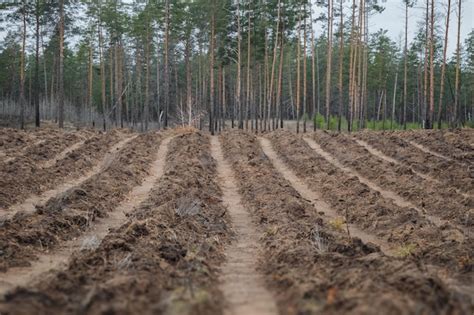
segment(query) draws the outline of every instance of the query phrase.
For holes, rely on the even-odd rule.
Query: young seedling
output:
[[[397,257],[404,258],[408,257],[408,256],[412,255],[416,248],[416,245],[414,244],[406,244],[402,245],[397,249],[395,253]]]

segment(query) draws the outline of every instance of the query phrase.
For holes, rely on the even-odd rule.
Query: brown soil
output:
[[[469,169],[473,132],[464,130],[400,132],[334,135],[322,132],[302,135],[280,130],[259,137],[241,130],[225,131],[218,138],[187,128],[156,133],[135,134],[120,130],[104,133],[81,131],[65,132],[49,128],[19,132],[0,128],[0,278],[0,314],[276,314],[474,314],[473,201],[469,197],[472,183],[462,170]],[[420,141],[417,147],[411,141]]]
[[[7,163],[0,171],[2,175],[0,179],[0,185],[3,189],[0,192],[0,209],[6,209],[17,203],[24,201],[32,194],[37,195],[60,184],[66,179],[76,177],[86,173],[93,168],[105,153],[117,142],[126,136],[120,131],[113,131],[105,134],[98,134],[85,141],[83,145],[76,150],[69,153],[63,158],[50,167],[41,168],[35,163],[35,158],[29,157],[25,159],[23,164],[19,165]]]
[[[356,133],[356,137],[365,141],[371,146],[392,158],[398,162],[412,167],[414,171],[422,173],[459,190],[464,193],[474,195],[474,177],[472,177],[468,166],[454,160],[448,160],[435,155],[429,154],[394,135],[390,133],[386,133],[382,136],[369,132]]]
[[[221,289],[227,302],[225,314],[234,315],[254,315],[277,314],[277,310],[274,299],[265,287],[262,275],[256,271],[257,265],[257,259],[261,250],[258,244],[258,234],[247,210],[243,207],[232,169],[223,156],[219,141],[217,137],[213,137],[211,142],[213,156],[217,163],[217,169],[219,176],[220,185],[223,191],[223,200],[226,205],[232,220],[232,224],[236,234],[236,241],[226,249],[226,262],[222,268],[220,277],[222,282]]]
[[[427,181],[414,173],[409,166],[392,164],[371,154],[365,149],[348,136],[343,134],[331,134],[323,132],[314,133],[313,139],[321,145],[321,147],[346,166],[363,175],[367,178],[386,190],[394,192],[420,209],[428,215],[442,218],[442,219],[468,228],[474,226],[474,198],[462,196],[454,189],[450,189],[444,185],[437,183]]]
[[[308,201],[304,200],[274,168],[259,146],[256,138],[248,133],[240,132],[225,132],[222,137],[225,157],[232,162],[244,204],[252,213],[254,221],[263,232],[261,240],[265,249],[259,268],[265,273],[267,282],[275,291],[280,312],[284,314],[339,314],[343,313],[362,314],[467,313],[473,310],[474,306],[468,295],[453,291],[437,276],[409,261],[385,256],[377,247],[367,244],[356,238],[349,239],[345,231],[335,227],[323,219]]]
[[[176,136],[170,144],[167,160],[167,171],[145,201],[129,215],[129,221],[107,235],[97,249],[81,251],[74,257],[65,271],[57,273],[49,280],[28,288],[20,288],[7,295],[0,307],[1,313],[14,314],[35,312],[41,314],[51,313],[126,314],[151,313],[166,314],[221,314],[223,303],[222,294],[217,288],[219,266],[224,260],[224,245],[229,242],[231,233],[228,226],[230,219],[220,199],[221,192],[216,182],[216,164],[208,152],[210,148],[209,138],[199,133],[194,132]]]
[[[0,296],[3,296],[14,288],[34,284],[43,281],[47,281],[47,274],[67,267],[68,261],[74,252],[84,249],[92,249],[98,246],[111,229],[115,229],[119,227],[127,221],[127,214],[133,209],[141,204],[148,196],[155,183],[164,173],[164,168],[168,150],[169,136],[161,144],[159,150],[153,157],[153,161],[146,177],[138,186],[135,186],[122,202],[111,212],[107,213],[107,217],[98,220],[92,225],[79,237],[60,243],[53,251],[44,251],[38,255],[38,260],[33,262],[30,267],[16,268],[12,268],[6,273],[2,275],[2,280],[0,283]],[[161,138],[157,135],[156,143]]]
[[[270,160],[277,171],[282,174],[285,179],[290,182],[293,187],[302,197],[310,202],[317,209],[319,214],[323,216],[325,220],[335,222],[338,220],[342,220],[346,221],[346,217],[349,218],[349,211],[340,214],[322,199],[327,195],[321,194],[316,191],[309,188],[304,181],[303,181],[290,169],[287,166],[279,156],[268,139],[264,138],[260,138],[260,143],[263,151]],[[394,248],[382,239],[366,233],[358,228],[358,227],[348,222],[344,222],[345,228],[351,236],[359,238],[365,243],[372,243],[380,247],[385,254],[392,255],[396,255]],[[279,137],[284,137],[284,134],[280,134]],[[309,175],[312,172],[305,172]],[[299,165],[304,169],[303,165]]]
[[[467,129],[461,129],[449,131],[443,130],[424,130],[395,132],[394,135],[404,140],[412,141],[424,146],[430,150],[447,157],[451,158],[468,165],[474,165],[474,130],[469,128]]]
[[[14,154],[19,151],[23,151],[41,141],[43,141],[47,138],[59,135],[62,132],[58,129],[52,129],[48,128],[36,129],[30,131],[26,131],[17,129],[9,128],[0,128],[0,151],[6,154],[4,155],[10,156],[10,154]]]
[[[447,273],[460,281],[464,282],[474,275],[472,254],[474,250],[472,236],[466,236],[456,229],[448,226],[438,227],[425,216],[412,208],[400,206],[370,187],[363,183],[356,177],[329,162],[315,151],[301,138],[291,133],[281,131],[270,134],[270,139],[281,157],[288,165],[313,191],[317,191],[323,200],[336,209],[340,217],[346,219],[361,229],[389,244],[391,255],[401,256],[406,248],[411,248],[405,257],[419,264],[440,266],[443,273]],[[378,245],[376,241],[368,239]]]
[[[49,134],[31,145],[19,150],[15,150],[6,154],[10,157],[6,159],[5,158],[4,163],[19,165],[26,163],[35,163],[39,166],[44,167],[46,163],[54,164],[62,152],[77,143],[82,143],[87,139],[94,135],[94,132],[86,130],[76,132],[65,132],[57,133],[57,132]],[[0,168],[5,166],[0,164]]]
[[[153,154],[157,149],[161,137],[153,133],[139,136],[121,151],[116,158],[110,161],[110,165],[78,186],[73,187],[51,199],[43,206],[38,206],[35,213],[17,213],[13,218],[5,220],[2,224],[4,228],[0,232],[0,270],[4,271],[11,267],[28,266],[37,253],[51,250],[61,242],[76,237],[89,228],[97,218],[104,218],[126,197],[129,192],[143,180],[152,161]]]
[[[0,220],[5,220],[11,218],[21,212],[22,214],[29,214],[34,212],[39,207],[43,207],[49,200],[65,193],[69,190],[82,184],[108,167],[115,158],[122,148],[135,139],[136,135],[127,137],[113,145],[100,161],[89,171],[79,177],[75,177],[65,181],[49,190],[43,192],[39,195],[30,195],[25,201],[18,203],[3,211],[0,208]]]

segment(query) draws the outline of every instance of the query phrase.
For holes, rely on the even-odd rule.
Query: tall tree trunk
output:
[[[276,63],[277,55],[277,51],[279,40],[278,41],[279,36],[280,20],[281,4],[281,0],[278,0],[278,8],[277,23],[275,31],[273,58],[271,71],[269,92],[267,96],[268,100],[267,99],[268,109],[268,116],[270,120],[271,115],[270,115],[272,108],[273,87],[274,85],[274,78]]]
[[[267,109],[266,111],[267,105],[268,83],[268,36],[267,31],[265,26],[264,35],[265,39],[264,50],[264,59],[263,80],[263,100],[261,110],[262,108],[263,124],[263,131],[267,131]]]
[[[395,117],[395,108],[397,91],[398,77],[398,65],[396,70],[394,86],[393,95],[392,107],[391,120],[390,129],[393,130],[393,124]]]
[[[282,30],[281,35],[280,54],[278,82],[277,101],[276,106],[280,107],[279,108],[280,129],[281,128],[283,128],[283,112],[282,91],[282,86],[284,55],[284,30]]]
[[[296,117],[297,123],[296,128],[296,132],[299,133],[300,123],[300,102],[301,94],[300,96],[301,84],[301,9],[298,14],[298,22],[297,26],[298,30],[297,41],[297,62],[296,77],[297,75],[296,82],[296,94],[295,92],[296,97],[295,101],[296,109]]]
[[[306,133],[307,113],[307,30],[306,7],[306,3],[305,1],[304,8],[304,34],[303,45],[304,49],[303,54],[303,133]]]
[[[211,21],[210,45],[210,66],[209,64],[210,70],[210,93],[209,116],[209,126],[211,134],[214,135],[215,130],[214,125],[214,116],[213,118],[215,104],[214,103],[214,56],[215,44],[214,40],[215,34],[215,10],[214,1],[213,1]]]
[[[170,91],[169,90],[170,86],[169,77],[170,77],[169,70],[169,50],[170,16],[170,4],[169,0],[166,0],[165,5],[165,26],[164,59],[164,85],[165,83],[164,91],[165,95],[164,96],[165,100],[164,117],[164,127],[167,128],[168,126],[168,122],[170,95]]]
[[[22,10],[22,22],[23,26],[22,31],[22,44],[20,60],[20,125],[21,129],[25,129],[25,108],[26,104],[25,93],[25,60],[26,38],[26,14],[27,16],[26,7],[26,0],[23,0]]]
[[[43,58],[43,65],[44,83],[44,99],[47,104],[48,102],[48,80],[46,64],[46,58]],[[44,49],[44,45],[43,41],[42,32],[40,32],[41,44],[42,52],[43,56],[45,56]],[[52,104],[52,99],[50,99],[49,102],[50,108]],[[52,75],[54,74],[52,73],[51,73]]]
[[[447,11],[445,29],[445,34],[443,52],[443,59],[441,71],[440,88],[439,100],[438,109],[438,118],[437,116],[438,129],[441,129],[443,101],[444,94],[445,74],[446,66],[447,50],[449,30],[450,15],[451,7],[451,0],[448,0],[448,4]]]
[[[147,20],[146,38],[145,49],[146,72],[145,73],[145,118],[144,116],[145,123],[145,130],[148,130],[148,124],[150,119],[149,114],[150,116],[150,86],[151,68],[150,57],[151,59],[150,52],[150,42],[151,42],[149,25],[150,21]]]
[[[411,0],[405,0],[405,30],[404,57],[404,71],[403,104],[403,127],[406,131],[407,125],[407,97],[408,91],[407,82],[408,62],[407,57],[408,59],[408,15],[409,1]]]
[[[120,71],[120,47],[119,49],[120,44],[116,43],[114,48],[115,50],[115,57],[114,61],[115,73],[115,96],[116,104],[115,102],[117,116],[116,117],[116,126],[117,124],[121,127],[122,117],[122,101],[121,92]]]
[[[355,0],[353,0],[352,7],[351,30],[350,41],[349,74],[349,101],[348,110],[349,114],[348,125],[348,131],[350,132],[352,131],[352,127],[354,115],[355,93],[355,73],[356,67],[355,69],[356,64],[355,59],[356,61],[356,32],[355,17],[355,13],[356,7]]]
[[[462,0],[458,0],[458,13],[457,11],[458,17],[457,34],[456,57],[456,63],[455,86],[455,91],[454,106],[452,112],[452,118],[451,125],[456,128],[458,124],[458,115],[457,115],[459,103],[460,93],[460,71],[461,49],[460,38],[461,30],[462,4]]]
[[[35,14],[36,18],[36,26],[35,37],[36,41],[35,52],[35,93],[34,97],[35,115],[35,126],[40,128],[40,95],[39,62],[39,52],[40,30],[40,1],[36,0]]]
[[[250,71],[251,49],[251,20],[250,7],[249,10],[248,15],[248,19],[247,50],[247,73],[246,84],[247,82],[246,91],[246,129],[248,129],[248,114],[250,106],[250,85],[251,87],[250,80]]]
[[[186,78],[186,99],[188,119],[188,126],[191,127],[193,122],[192,119],[192,72],[190,59],[191,51],[191,35],[192,34],[188,33],[186,41],[185,50],[185,56]]]
[[[424,119],[425,121],[424,128],[427,128],[428,104],[428,87],[429,83],[428,78],[428,70],[429,62],[428,64],[429,48],[430,48],[429,41],[429,1],[431,0],[426,0],[426,14],[425,37],[425,42],[424,65],[424,72],[423,95],[423,101]]]
[[[311,36],[311,61],[312,83],[312,112],[313,126],[313,130],[316,131],[317,126],[316,122],[317,114],[318,114],[316,110],[316,79],[315,58],[316,51],[315,38],[312,15],[312,4],[311,2],[310,14]]]
[[[101,89],[101,100],[102,108],[103,122],[103,126],[104,132],[106,129],[106,113],[107,109],[106,102],[106,85],[105,70],[105,66],[103,52],[103,45],[102,28],[100,20],[98,22],[98,26],[99,48],[99,59],[100,67]]]
[[[430,48],[430,92],[429,109],[429,113],[427,117],[427,124],[426,129],[433,129],[434,107],[434,17],[434,0],[431,0],[431,4],[430,27],[430,38],[429,42]]]
[[[283,128],[283,103],[281,95],[282,94],[283,84],[283,64],[284,60],[285,44],[285,28],[284,30],[285,25],[283,23],[281,34],[280,55],[280,67],[278,75],[278,101],[277,106],[279,106],[280,124],[280,128]]]
[[[332,61],[332,35],[333,13],[333,0],[328,0],[328,41],[327,54],[326,89],[326,128],[329,129],[330,127],[330,114],[331,92],[331,83]]]
[[[239,112],[239,117],[238,128],[243,130],[243,110],[241,102],[241,32],[240,9],[240,0],[237,0],[237,44],[238,48],[237,53],[237,75],[236,82],[235,103],[237,108]]]
[[[341,128],[342,122],[344,94],[343,93],[343,65],[344,49],[343,28],[344,30],[343,23],[343,0],[340,0],[340,29],[339,34],[340,38],[339,53],[339,94],[338,125],[338,131],[341,132]]]
[[[88,65],[88,98],[87,102],[88,106],[90,119],[92,119],[92,115],[93,97],[93,54],[92,39],[91,37],[89,44],[89,53],[88,58],[89,56]]]
[[[226,70],[225,72],[226,67],[224,66],[223,65],[222,74],[222,118],[222,128],[225,129],[226,129],[227,109],[228,107],[226,103]]]
[[[367,91],[368,71],[368,45],[369,31],[368,27],[369,11],[368,6],[370,5],[364,0],[363,15],[363,22],[364,20],[363,28],[364,32],[362,37],[363,39],[362,50],[361,54],[363,59],[362,66],[362,75],[361,94],[360,98],[361,110],[360,115],[359,128],[365,128],[367,117],[367,95],[368,95]]]
[[[155,105],[156,109],[158,124],[158,129],[162,128],[161,127],[161,123],[160,118],[161,120],[161,113],[160,98],[161,94],[160,89],[160,81],[161,83],[160,76],[160,53],[159,38],[157,41],[156,67],[156,96],[155,101],[156,101]]]
[[[59,86],[58,97],[58,122],[59,128],[64,128],[64,26],[65,22],[64,13],[64,0],[59,0],[59,73],[58,82]]]

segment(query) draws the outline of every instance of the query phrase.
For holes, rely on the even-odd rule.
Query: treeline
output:
[[[375,0],[284,1],[280,0],[241,1],[237,0],[155,1],[139,1],[127,4],[116,1],[51,1],[37,0],[2,5],[2,24],[9,31],[0,47],[0,90],[2,117],[18,120],[21,127],[34,118],[36,125],[43,119],[54,119],[63,127],[64,120],[83,124],[133,126],[144,129],[181,124],[209,128],[212,133],[228,126],[258,130],[268,130],[282,127],[285,120],[296,120],[298,131],[310,128],[325,128],[349,131],[374,126],[390,128],[458,126],[472,124],[474,80],[474,31],[462,42],[460,36],[460,26],[462,22],[462,0],[425,1],[399,0],[405,9],[404,36],[397,43],[387,35],[387,31],[369,29],[371,16],[384,10],[383,2]],[[412,41],[408,40],[409,18],[415,10],[423,10],[425,18],[418,23],[417,35]],[[451,57],[447,53],[447,44],[456,42],[456,51]],[[451,27],[457,28],[457,38],[447,38]],[[315,32],[315,23],[323,24],[323,31]]]

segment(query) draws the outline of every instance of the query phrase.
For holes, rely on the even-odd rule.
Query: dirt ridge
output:
[[[52,252],[39,255],[38,260],[29,267],[23,268],[12,268],[2,275],[0,282],[0,296],[3,296],[15,287],[20,286],[33,285],[37,282],[42,281],[47,277],[49,272],[66,267],[68,261],[74,252],[79,250],[88,242],[100,243],[110,230],[118,227],[126,221],[127,217],[126,213],[138,206],[147,198],[155,183],[164,173],[165,165],[168,149],[168,145],[173,137],[168,137],[162,141],[158,151],[155,156],[148,175],[140,185],[134,187],[127,199],[120,204],[107,218],[97,223],[79,238],[68,241]],[[122,141],[130,140],[135,137],[132,137]]]
[[[407,142],[411,145],[419,149],[424,152],[432,155],[443,159],[447,161],[453,161],[453,159],[443,155],[430,149],[425,146],[414,141],[408,140]]]
[[[323,211],[328,220],[340,218],[336,210],[332,209],[330,205],[323,201],[319,193],[311,189],[288,167],[285,164],[278,156],[268,139],[261,137],[259,139],[263,151],[271,161],[277,171],[281,173],[285,179],[289,181],[298,193],[304,198],[310,201],[319,212]],[[358,237],[365,243],[372,243],[380,247],[383,253],[389,256],[395,256],[394,249],[387,242],[373,235],[367,233],[357,227],[353,224],[348,224],[348,227],[351,237]]]
[[[78,178],[74,178],[39,195],[33,195],[31,196],[21,203],[11,206],[8,210],[0,209],[0,220],[5,220],[10,219],[19,212],[30,213],[34,212],[37,206],[43,206],[49,199],[59,195],[72,188],[73,187],[78,186],[93,176],[99,173],[108,167],[119,152],[123,148],[131,141],[137,137],[137,135],[133,135],[125,138],[117,143],[109,150],[98,164],[90,171]]]
[[[426,213],[407,200],[401,197],[397,194],[391,191],[384,189],[370,180],[363,176],[358,172],[350,168],[345,166],[329,153],[322,148],[318,143],[312,139],[305,137],[304,139],[310,147],[332,164],[347,173],[358,178],[360,182],[365,184],[372,189],[379,192],[383,197],[390,199],[396,204],[401,207],[406,207],[415,209],[417,211],[438,227],[449,222],[437,216],[430,215]],[[463,228],[459,227],[460,229],[464,230]]]
[[[398,165],[404,165],[402,162],[392,158],[363,140],[359,139],[355,139],[355,142],[366,149],[370,153],[375,156],[388,162]],[[443,184],[441,181],[427,174],[422,173],[414,169],[411,165],[407,165],[411,170],[414,174],[420,177],[425,180],[433,182],[437,184]],[[462,196],[466,198],[472,197],[472,195],[463,192],[456,188],[454,188],[457,193]]]

